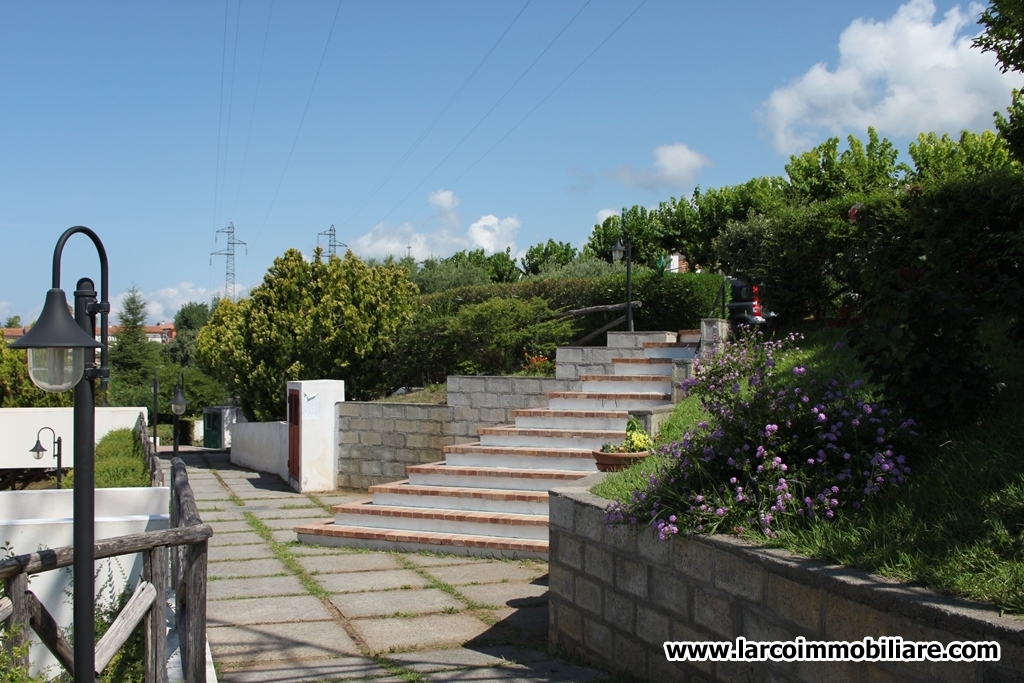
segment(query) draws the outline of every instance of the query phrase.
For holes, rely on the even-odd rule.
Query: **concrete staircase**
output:
[[[651,333],[618,334],[634,343],[632,348],[624,347],[621,354],[611,354],[611,374],[579,374],[579,391],[548,393],[548,408],[513,410],[514,425],[480,428],[478,442],[444,446],[445,462],[407,466],[407,480],[369,487],[369,500],[333,506],[334,519],[294,528],[300,541],[306,543],[406,550],[424,549],[462,554],[548,558],[548,489],[597,472],[591,451],[605,443],[623,440],[630,411],[649,411],[671,405],[674,359],[692,358],[700,340],[699,330],[657,334],[663,341],[641,341]]]

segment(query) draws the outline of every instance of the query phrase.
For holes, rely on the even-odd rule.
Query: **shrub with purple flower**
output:
[[[720,531],[739,533],[753,527],[772,537],[783,525],[803,519],[830,518],[859,509],[867,499],[903,482],[910,472],[904,453],[906,442],[916,436],[914,423],[872,400],[862,381],[818,380],[800,364],[783,373],[777,360],[801,338],[795,334],[778,341],[767,341],[756,331],[726,345],[724,352],[694,361],[694,376],[681,386],[690,395],[697,395],[710,418],[658,452],[664,458],[657,472],[627,501],[616,500],[607,508],[606,523],[650,524],[662,540],[681,532],[713,533]]]

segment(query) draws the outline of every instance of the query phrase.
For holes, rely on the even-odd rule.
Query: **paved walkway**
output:
[[[365,498],[365,494],[337,493],[328,495],[296,494],[277,477],[233,466],[224,453],[190,450],[182,453],[202,519],[214,528],[209,550],[208,635],[219,682],[351,681],[398,682],[487,681],[534,682],[607,681],[608,674],[561,661],[545,652],[548,620],[546,563],[534,560],[511,561],[416,553],[402,553],[309,546],[297,543],[293,526],[330,517],[330,505]],[[170,453],[160,452],[169,465]]]

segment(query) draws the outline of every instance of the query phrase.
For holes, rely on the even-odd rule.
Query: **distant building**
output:
[[[168,343],[175,338],[175,327],[173,323],[162,323],[152,326],[147,326],[144,328],[146,335],[148,341],[158,343],[164,344]],[[4,342],[9,343],[20,338],[28,331],[28,327],[22,328],[4,328],[3,333]],[[120,329],[120,326],[111,326],[108,330],[109,343],[115,343],[117,333]],[[101,341],[98,332],[96,336],[97,341]]]

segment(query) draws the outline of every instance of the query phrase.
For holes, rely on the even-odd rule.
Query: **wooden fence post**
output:
[[[145,553],[143,572],[144,580],[152,584],[157,589],[157,597],[147,615],[145,622],[145,683],[167,683],[166,630],[166,600],[167,548],[158,546]]]
[[[28,652],[15,653],[15,649],[29,642],[30,628],[30,612],[25,596],[28,585],[28,576],[24,572],[6,579],[6,592],[12,603],[13,610],[10,617],[8,635],[6,646],[11,656],[11,662],[14,666],[27,668],[29,664]]]

